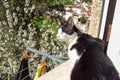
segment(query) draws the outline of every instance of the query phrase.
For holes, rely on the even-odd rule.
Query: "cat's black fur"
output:
[[[104,54],[104,50],[99,46],[100,44],[99,45],[95,39],[90,36],[85,34],[84,34],[82,35],[78,38],[78,39],[76,44],[74,46],[73,44],[73,49],[74,47],[77,51],[79,55],[82,54],[82,56],[78,62],[77,62],[72,71],[71,78],[71,80],[119,80],[118,74],[112,63],[108,57]],[[85,50],[84,52],[80,52],[81,49],[84,50],[78,46],[82,46],[86,49]]]
[[[78,35],[77,34],[78,38],[76,44],[75,44],[69,49],[71,50],[76,49],[78,55],[82,55],[80,59],[76,63],[72,71],[71,76],[71,80],[120,80],[118,76],[118,73],[110,59],[105,55],[105,46],[106,46],[104,42],[101,40],[97,38],[94,38],[87,34],[81,33],[75,26],[73,22],[71,17],[67,20],[69,21],[61,26],[63,31],[64,32],[69,35],[72,35],[75,31]]]

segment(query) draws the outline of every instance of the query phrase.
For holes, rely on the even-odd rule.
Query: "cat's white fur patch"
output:
[[[58,29],[57,38],[62,41],[66,41],[67,40],[66,36],[67,38],[67,34],[63,32],[61,28]]]
[[[63,32],[61,28],[58,29],[57,38],[61,41],[65,41],[69,46],[69,42],[70,44],[71,42],[77,35],[77,33],[75,32],[71,35],[69,35],[64,32]]]
[[[75,64],[78,60],[79,60],[81,56],[77,54],[77,50],[76,49],[70,50],[70,49],[76,42],[78,38],[77,35],[77,33],[75,32],[71,35],[67,35],[67,34],[63,32],[61,28],[58,29],[57,37],[59,40],[64,41],[67,43],[68,47],[68,55],[71,61],[71,64],[73,68]]]
[[[76,62],[80,59],[80,56],[78,56],[76,49],[72,49],[74,50],[69,51],[71,50],[68,51],[68,55],[71,61],[71,66],[74,67]]]
[[[68,47],[68,55],[71,61],[71,64],[73,68],[75,64],[80,58],[82,56],[77,54],[77,50],[75,49],[70,50],[70,49],[76,42],[78,38],[77,36],[73,41],[72,40]]]

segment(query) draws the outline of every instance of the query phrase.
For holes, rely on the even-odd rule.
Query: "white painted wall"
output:
[[[117,0],[115,11],[113,21],[112,28],[111,32],[110,39],[108,46],[108,52],[107,50],[108,55],[112,61],[119,73],[120,73],[120,0]]]

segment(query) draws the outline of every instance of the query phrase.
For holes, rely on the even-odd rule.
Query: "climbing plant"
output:
[[[65,4],[69,4],[68,0],[64,1],[64,0],[23,0],[0,0],[0,11],[1,9],[0,16],[0,73],[0,79],[3,80],[11,80],[11,79],[17,72],[19,68],[20,62],[22,59],[22,52],[28,47],[34,48],[41,51],[46,52],[52,55],[63,56],[67,55],[66,54],[66,46],[62,44],[65,44],[63,43],[59,43],[59,42],[56,38],[56,30],[58,25],[55,20],[56,16],[54,18],[54,13],[55,9],[57,11],[64,12],[64,10],[63,8]],[[37,66],[41,61],[44,58],[47,63],[48,71],[58,65],[55,65],[51,60],[36,54],[29,53],[29,65],[30,75],[32,79],[36,70],[35,70]]]

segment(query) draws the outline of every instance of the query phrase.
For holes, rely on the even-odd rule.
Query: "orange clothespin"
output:
[[[29,58],[28,57],[27,51],[24,51],[23,56],[23,57],[25,60]]]

